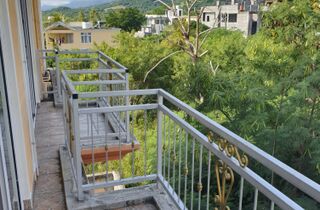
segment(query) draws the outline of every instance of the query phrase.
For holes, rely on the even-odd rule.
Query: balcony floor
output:
[[[95,195],[86,202],[78,202],[74,197],[74,192],[73,183],[70,183],[70,178],[66,177],[66,171],[65,164],[60,163],[71,163],[61,159],[69,157],[61,152],[64,144],[64,129],[62,112],[62,108],[55,108],[52,102],[40,103],[37,114],[35,136],[36,134],[37,153],[39,165],[39,175],[35,184],[33,204],[35,210],[65,210],[69,205],[69,209],[112,209],[123,210],[127,209],[134,210],[173,209],[177,209],[175,205],[163,189],[156,184],[132,188]],[[67,176],[72,174],[67,172]],[[59,156],[59,149],[61,154]]]
[[[64,144],[64,133],[62,113],[62,109],[52,107],[54,103],[46,102],[40,104],[37,112],[35,137],[36,137],[37,152],[39,167],[39,175],[35,185],[33,204],[35,210],[45,210],[49,209],[54,210],[61,210],[66,209],[62,177],[59,154],[59,145]]]

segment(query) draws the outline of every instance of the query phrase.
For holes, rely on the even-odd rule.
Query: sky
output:
[[[73,8],[84,7],[90,6],[93,5],[100,4],[112,1],[113,0],[41,0],[42,8],[42,10],[46,10],[61,6],[65,6]]]

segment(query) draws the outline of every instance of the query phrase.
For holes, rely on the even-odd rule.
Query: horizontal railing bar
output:
[[[245,179],[254,186],[258,188],[262,193],[271,200],[275,202],[278,206],[284,209],[303,209],[299,205],[285,195],[250,169],[247,167],[243,168],[239,165],[238,161],[234,158],[229,158],[225,153],[220,151],[218,146],[209,142],[207,137],[193,127],[166,107],[163,105],[159,105],[159,109],[165,114],[166,114],[175,122],[188,132],[201,144],[223,161],[229,166],[237,173]]]
[[[98,60],[100,62],[108,68],[109,66],[110,68],[110,65],[99,57]]]
[[[45,49],[42,49],[38,50],[38,52],[55,52],[55,50]]]
[[[126,67],[121,64],[110,57],[104,54],[103,52],[99,51],[98,52],[98,53],[100,56],[105,58],[117,66],[123,69],[128,69]]]
[[[119,77],[124,80],[126,80],[126,77],[120,73],[118,72],[114,73]]]
[[[59,59],[59,62],[70,62],[85,61],[89,61],[98,60],[98,58],[67,58],[63,59]]]
[[[40,59],[55,59],[57,57],[55,56],[42,56],[44,57],[40,57]]]
[[[87,69],[80,69],[78,70],[65,70],[67,74],[92,74],[109,73],[107,74],[112,73],[125,73],[126,71],[122,69],[91,69],[93,70]]]
[[[62,71],[62,75],[61,73],[64,82],[66,83],[65,85],[68,90],[73,94],[77,94],[77,92],[74,87],[72,83],[70,81],[65,72],[66,71]]]
[[[197,120],[205,126],[222,137],[226,139],[251,157],[255,159],[262,164],[285,179],[286,180],[319,202],[320,202],[320,185],[290,167],[259,148],[222,126],[188,105],[184,103],[175,97],[168,93],[163,90],[158,91],[165,99],[185,112],[189,115]]]
[[[159,90],[157,89],[146,89],[144,90],[137,90],[113,91],[109,91],[91,92],[87,92],[79,93],[79,97],[82,98],[88,98],[103,97],[107,97],[126,96],[136,96],[157,95]]]
[[[161,184],[164,189],[171,198],[175,203],[179,209],[183,210],[187,209],[186,207],[179,197],[176,193],[174,189],[171,186],[165,179],[162,175],[159,175],[158,178],[158,180]]]
[[[119,133],[108,133],[105,135],[106,134],[102,135],[96,135],[92,137],[93,136],[82,136],[81,135],[80,140],[91,140],[93,137],[96,141],[98,139],[103,139],[107,138],[118,137],[119,135]],[[126,132],[120,132],[120,138],[122,138],[126,136]]]
[[[84,191],[88,191],[94,189],[103,188],[112,187],[120,185],[124,185],[137,183],[146,181],[150,181],[157,180],[157,175],[153,174],[145,176],[140,176],[118,180],[111,181],[98,183],[92,184],[86,184],[82,186],[82,187]]]
[[[87,108],[80,108],[79,110],[79,114],[86,114],[99,113],[103,113],[122,112],[127,111],[146,110],[158,109],[158,104],[142,104],[140,105],[119,106],[107,107]]]
[[[93,54],[98,53],[98,51],[86,50],[64,50],[62,51],[58,51],[58,54]]]
[[[56,90],[52,91],[43,91],[42,94],[53,94],[59,92]]]
[[[118,84],[124,84],[127,82],[124,80],[96,80],[94,81],[81,81],[73,82],[71,83],[75,86],[82,85],[99,85],[103,84],[107,85]]]

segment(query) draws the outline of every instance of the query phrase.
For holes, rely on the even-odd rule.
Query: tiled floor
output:
[[[36,124],[36,138],[39,167],[39,176],[35,185],[34,200],[34,210],[62,210],[66,209],[65,205],[65,201],[59,155],[59,145],[64,143],[64,134],[62,114],[62,109],[54,108],[52,102],[48,102],[44,103],[41,103],[38,109]]]

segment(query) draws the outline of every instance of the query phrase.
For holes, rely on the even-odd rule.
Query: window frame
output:
[[[81,32],[80,37],[81,35],[81,43],[86,44],[91,44],[92,42],[92,33],[90,32]]]
[[[3,53],[2,49],[1,36],[0,39],[0,87],[1,95],[0,93],[1,110],[2,108],[4,122],[3,127],[0,123],[0,161],[0,176],[0,191],[1,189],[0,203],[2,200],[2,205],[8,209],[12,209],[16,208],[21,209],[20,191],[19,186],[17,180],[17,167],[16,163],[15,154],[14,144],[11,125],[10,112],[8,101],[8,94],[6,86],[5,67],[3,61]],[[7,147],[8,154],[7,155],[8,160],[6,158],[4,148],[4,140],[8,144]],[[8,170],[10,170],[12,189],[10,189],[8,173]],[[10,165],[11,167],[7,169],[7,165],[6,161],[8,161]],[[5,129],[3,134],[1,129]],[[5,139],[1,138],[5,135]],[[3,198],[6,196],[6,199]]]
[[[231,23],[237,23],[238,16],[237,13],[229,13],[228,16],[228,22]],[[232,16],[234,18],[229,18]]]

